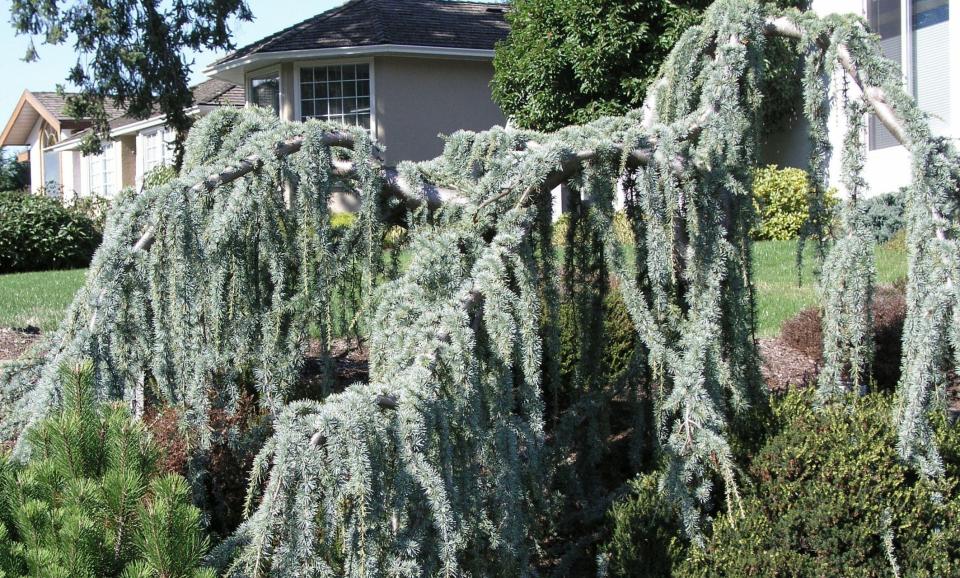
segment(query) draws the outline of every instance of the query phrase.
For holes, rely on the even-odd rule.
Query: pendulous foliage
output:
[[[755,342],[750,233],[757,226],[752,189],[769,79],[765,49],[771,38],[789,38],[804,69],[804,105],[814,146],[808,237],[826,252],[824,287],[826,377],[820,383],[822,411],[830,411],[868,376],[872,348],[870,240],[858,202],[850,202],[834,247],[827,244],[828,81],[840,64],[854,83],[873,87],[864,106],[852,90],[846,103],[849,132],[843,153],[846,185],[860,198],[862,155],[858,123],[865,109],[876,111],[912,148],[918,170],[907,200],[911,257],[905,362],[896,417],[900,455],[932,480],[943,472],[929,421],[959,335],[956,250],[958,162],[949,144],[935,139],[861,20],[796,12],[772,20],[755,0],[719,0],[679,38],[641,109],[548,133],[503,128],[451,135],[440,158],[384,170],[367,131],[316,122],[285,124],[263,110],[221,110],[192,129],[181,174],[123,202],[113,210],[88,280],[63,325],[39,357],[5,370],[3,430],[13,436],[63,403],[65,383],[57,367],[91,358],[96,400],[126,400],[138,413],[149,398],[176,405],[199,442],[188,473],[195,492],[202,485],[211,411],[233,413],[249,391],[274,432],[254,461],[245,523],[211,555],[211,562],[230,576],[532,575],[556,558],[558,573],[591,556],[591,537],[552,549],[549,536],[590,527],[625,489],[606,486],[614,405],[631,408],[630,425],[647,447],[632,452],[634,468],[657,459],[656,485],[687,541],[702,548],[711,523],[744,514],[737,459],[753,447],[766,404]],[[311,324],[327,362],[333,302],[345,295],[356,301],[356,322],[371,350],[370,381],[338,390],[330,379],[306,395],[296,387]],[[569,187],[571,207],[561,246],[555,248],[551,192],[560,183]],[[355,224],[335,229],[328,207],[333,195],[353,195],[359,207]],[[621,324],[607,323],[613,286],[636,332],[630,345],[618,346]],[[408,264],[386,255],[406,238],[410,244]],[[601,360],[611,352],[629,365],[615,372]],[[578,351],[567,357],[564,332],[572,326]],[[29,456],[32,440],[20,438],[17,457]]]

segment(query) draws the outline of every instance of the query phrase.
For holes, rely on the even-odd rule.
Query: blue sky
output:
[[[77,60],[71,42],[60,46],[43,46],[38,38],[36,43],[40,58],[39,62],[28,63],[21,61],[30,40],[25,36],[16,36],[10,22],[11,0],[0,0],[0,69],[7,85],[0,89],[0,131],[12,112],[23,90],[53,91],[58,83],[63,83],[69,69]],[[255,18],[253,22],[234,22],[231,27],[236,45],[240,47],[330,8],[343,4],[345,0],[247,0]],[[191,54],[194,60],[192,82],[204,80],[202,69],[223,54],[209,51]]]

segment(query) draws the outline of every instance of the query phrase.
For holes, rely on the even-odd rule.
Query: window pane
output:
[[[330,122],[336,122],[362,126],[370,128],[370,81],[368,64],[349,64],[345,65],[307,68],[301,69],[300,95],[301,117],[305,119],[310,117],[321,118]],[[313,82],[307,80],[312,76]]]
[[[313,68],[302,68],[301,71],[301,83],[309,83],[313,82],[314,70]]]
[[[280,107],[280,95],[279,78],[273,76],[272,78],[256,79],[251,80],[251,95],[252,103],[261,107],[273,109],[274,112],[279,115]]]
[[[868,18],[871,29],[880,35],[880,45],[883,55],[901,66],[902,41],[901,18],[901,7],[900,0],[868,0]],[[879,121],[875,116],[871,116],[869,123],[869,142],[871,150],[886,148],[899,144],[890,133]]]
[[[936,135],[945,136],[950,133],[951,106],[950,93],[951,76],[950,71],[949,0],[915,0],[912,4],[912,47],[913,81],[912,92],[917,101],[919,107],[930,115],[931,128]]]

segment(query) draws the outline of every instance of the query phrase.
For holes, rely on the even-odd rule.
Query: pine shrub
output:
[[[897,433],[889,419],[893,398],[886,394],[874,394],[815,409],[812,391],[793,392],[775,406],[775,414],[783,428],[765,444],[748,470],[755,485],[745,487],[743,509],[717,519],[711,538],[704,550],[694,549],[676,574],[693,577],[720,576],[774,576],[813,577],[841,575],[850,577],[909,576],[960,576],[960,505],[955,474],[933,483],[919,477],[901,460],[896,450]],[[940,418],[936,428],[949,473],[957,473],[958,431]]]
[[[653,473],[638,477],[630,483],[630,495],[615,503],[608,513],[608,520],[611,530],[610,538],[600,551],[600,568],[606,570],[607,575],[617,577],[654,578],[672,578],[674,571],[686,557],[689,543],[683,538],[676,506],[665,499],[658,486],[657,476]]]
[[[101,240],[101,235],[92,219],[83,214],[64,207],[59,200],[46,196],[7,192],[0,194],[0,274],[4,273],[85,267],[89,264],[93,254]]]
[[[150,440],[143,423],[134,420],[122,404],[100,405],[91,393],[92,366],[85,364],[65,373],[64,408],[37,424],[27,434],[32,451],[29,461],[21,466],[4,458],[0,465],[0,576],[43,576],[69,578],[119,576],[126,578],[162,577],[167,578],[212,577],[214,573],[199,566],[209,544],[201,529],[200,511],[190,504],[188,486],[180,475],[161,475],[157,469],[157,450]]]

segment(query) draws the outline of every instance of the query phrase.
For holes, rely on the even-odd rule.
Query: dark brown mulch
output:
[[[331,368],[333,372],[334,382],[334,391],[341,391],[352,384],[358,382],[365,382],[369,380],[368,359],[369,352],[365,345],[359,344],[354,340],[337,339],[332,342],[329,349],[333,364]],[[321,352],[320,342],[312,339],[308,346],[301,374],[300,387],[302,395],[308,397],[315,396],[321,391],[325,369]]]
[[[818,363],[808,355],[790,346],[780,338],[768,338],[757,341],[762,361],[761,369],[764,380],[771,391],[777,393],[781,393],[792,387],[805,387],[813,384],[816,379],[819,370]]]
[[[41,334],[39,329],[32,327],[14,329],[4,328],[0,328],[0,362],[13,360],[17,359],[38,340]]]

